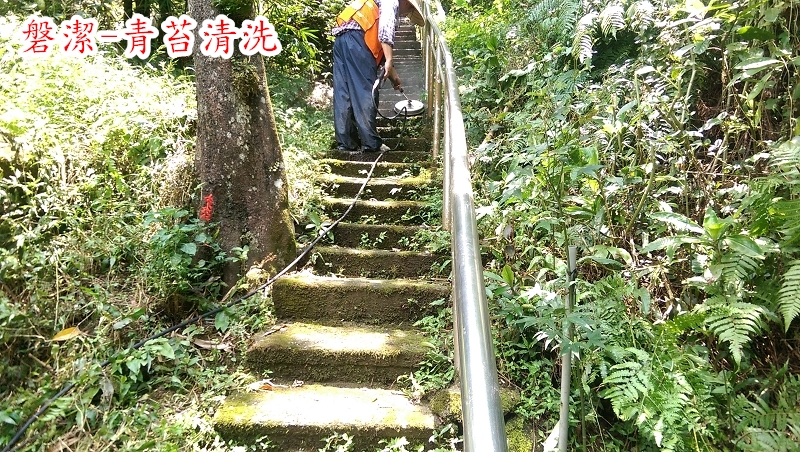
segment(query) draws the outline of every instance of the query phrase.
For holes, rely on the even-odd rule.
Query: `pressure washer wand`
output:
[[[400,92],[408,102],[410,108],[412,102],[404,92],[404,89],[401,87],[399,90]]]

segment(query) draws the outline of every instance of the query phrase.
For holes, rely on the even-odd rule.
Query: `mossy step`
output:
[[[392,250],[390,249],[407,250],[408,244],[402,239],[407,239],[410,243],[416,234],[426,228],[422,226],[386,225],[380,225],[349,223],[341,222],[333,230],[334,243],[339,246],[353,248],[379,249]]]
[[[403,137],[399,138],[387,138],[382,141],[393,150],[396,149],[400,151],[422,152],[429,153],[431,144],[431,140],[427,138],[420,138]]]
[[[224,439],[234,439],[238,442],[253,442],[264,435],[281,451],[316,450],[324,445],[324,439],[336,433],[346,433],[353,437],[353,450],[377,450],[380,440],[405,436],[412,444],[424,444],[436,428],[435,418],[427,407],[415,404],[399,392],[381,389],[359,388],[343,388],[319,385],[305,385],[300,387],[286,388],[275,387],[273,391],[239,393],[229,397],[216,413],[213,421],[214,427]]]
[[[385,162],[406,163],[425,162],[430,161],[432,155],[428,152],[418,151],[411,151],[400,149],[382,153],[380,161]],[[329,150],[326,157],[346,161],[374,162],[381,153],[373,152],[348,152],[336,150]]]
[[[368,199],[375,198],[385,200],[389,199],[406,200],[417,198],[430,191],[431,177],[414,177],[402,177],[371,178],[366,185],[362,194],[362,199]],[[365,178],[343,176],[327,174],[322,174],[318,179],[326,193],[335,197],[354,198],[364,184]]]
[[[319,322],[329,324],[337,324],[342,321],[351,321],[375,324],[410,324],[437,311],[431,303],[449,297],[450,287],[446,284],[406,280],[384,280],[360,278],[337,278],[300,274],[280,278],[274,283],[272,296],[275,316],[280,319]]]
[[[399,117],[392,119],[378,117],[376,125],[380,136],[383,137],[418,136],[431,136],[430,128],[421,133],[420,129],[424,126],[432,124],[426,120],[428,119],[426,115],[420,115],[408,117]],[[390,118],[395,115],[391,115]]]
[[[411,278],[425,276],[438,273],[435,267],[441,267],[447,257],[424,252],[406,251],[370,250],[336,247],[323,247],[317,246],[314,251],[313,267],[317,273],[324,274],[331,273],[344,276],[358,276],[372,278]]]
[[[343,381],[362,384],[392,384],[399,376],[413,372],[424,358],[427,350],[424,336],[414,330],[384,328],[380,327],[329,326],[301,323],[292,323],[271,334],[264,333],[257,335],[247,353],[247,362],[253,371],[271,371],[270,376],[283,380],[301,380],[305,382],[322,382]]]
[[[363,217],[367,217],[379,223],[387,223],[422,224],[426,222],[433,213],[428,204],[420,201],[388,201],[358,200],[348,215],[348,221],[356,221]],[[333,218],[338,218],[352,204],[352,199],[329,198],[322,199],[322,204],[328,214]]]
[[[386,162],[382,161],[377,164],[373,173],[373,177],[397,177],[418,176],[423,168],[432,168],[433,162],[407,163]],[[332,174],[337,174],[342,176],[357,177],[365,177],[368,173],[372,165],[371,162],[364,162],[346,161],[334,159],[323,159],[319,162],[324,166],[327,166]]]

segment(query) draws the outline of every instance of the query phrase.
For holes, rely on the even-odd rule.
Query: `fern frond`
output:
[[[604,380],[604,384],[609,384],[626,383],[638,372],[642,369],[642,365],[637,362],[623,362],[625,363],[617,364],[611,367],[611,373]]]
[[[655,9],[651,2],[647,0],[631,3],[626,12],[626,15],[632,28],[635,27],[642,30],[654,23],[654,14]]]
[[[777,202],[773,203],[774,214],[780,217],[781,224],[779,231],[783,236],[783,240],[785,244],[794,245],[800,242],[800,199],[784,199]]]
[[[752,278],[758,270],[761,264],[760,261],[752,257],[734,252],[727,253],[722,257],[721,262],[722,269],[721,273],[726,285],[741,287],[741,286]]]
[[[772,152],[772,166],[777,168],[783,172],[788,173],[797,173],[800,169],[800,136],[796,136],[791,140],[781,144]]]
[[[621,4],[617,3],[612,3],[608,5],[600,12],[599,17],[602,31],[604,35],[616,37],[616,32],[625,28],[624,14],[624,10]]]
[[[790,325],[794,318],[800,314],[800,260],[796,260],[791,262],[789,267],[783,276],[783,283],[778,294],[778,312],[782,315],[784,320],[785,330],[788,331]]]
[[[593,44],[594,40],[591,31],[594,25],[594,21],[597,17],[597,12],[591,12],[580,19],[576,28],[573,40],[573,55],[582,63],[583,63],[591,59],[593,52]]]
[[[751,400],[741,393],[736,400],[737,412],[742,414],[736,429],[740,436],[735,443],[738,450],[747,451],[761,451],[765,450],[787,452],[796,450],[800,435],[800,413],[797,406],[797,393],[793,379],[790,375],[778,388],[770,399],[774,399],[778,402],[770,404],[767,398],[757,397]]]
[[[548,18],[558,14],[561,7],[562,0],[542,0],[531,7],[528,13],[527,19],[531,22],[540,22]]]
[[[722,342],[727,344],[736,363],[740,365],[743,355],[743,348],[750,342],[751,336],[755,335],[761,331],[762,319],[767,313],[764,307],[748,303],[740,302],[727,304],[722,297],[715,297],[703,305],[697,306],[699,310],[709,312],[704,322],[708,330]]]

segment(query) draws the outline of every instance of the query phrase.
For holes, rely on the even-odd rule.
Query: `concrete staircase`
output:
[[[380,440],[404,436],[413,444],[425,444],[438,424],[429,408],[406,397],[397,387],[397,377],[414,371],[426,355],[425,337],[412,325],[426,315],[437,313],[432,302],[449,298],[450,288],[442,271],[449,256],[426,253],[413,248],[414,237],[432,218],[440,219],[441,211],[423,200],[433,187],[441,184],[429,152],[429,138],[393,137],[400,124],[382,119],[378,122],[387,144],[396,150],[385,153],[366,189],[346,220],[333,231],[333,241],[316,248],[304,271],[277,280],[272,289],[276,327],[255,337],[245,359],[254,374],[270,376],[271,385],[230,395],[213,420],[217,431],[225,438],[244,443],[265,437],[281,451],[317,451],[331,435],[345,433],[353,438],[354,451],[380,450]],[[349,206],[377,154],[351,154],[334,151],[322,163],[331,170],[317,179],[328,195],[323,206],[330,218],[337,218]],[[396,65],[408,96],[418,99],[422,89],[422,62],[411,24],[401,24],[395,42]],[[403,97],[382,91],[380,110],[388,117],[395,103]],[[417,118],[416,130],[422,129]]]

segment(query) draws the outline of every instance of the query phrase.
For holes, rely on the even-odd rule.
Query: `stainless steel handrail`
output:
[[[423,42],[429,110],[433,117],[433,153],[438,156],[440,144],[439,138],[443,131],[444,191],[443,223],[451,234],[454,298],[453,306],[457,372],[459,376],[463,418],[464,448],[465,452],[507,452],[508,446],[500,400],[500,395],[479,246],[471,180],[467,157],[467,145],[457,80],[453,67],[452,56],[430,7],[430,0],[423,3],[423,13],[426,19],[423,35]],[[443,122],[441,116],[442,108],[444,112]]]

